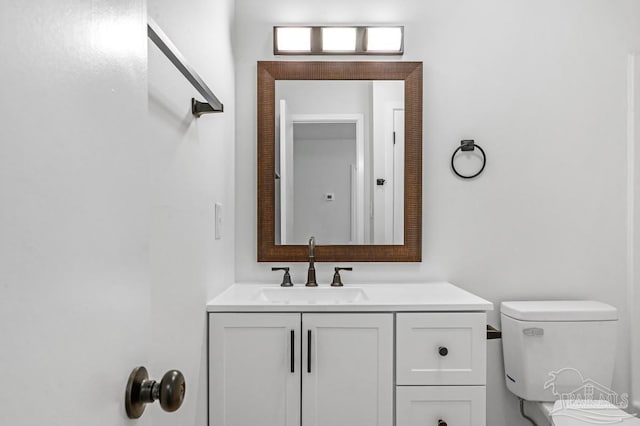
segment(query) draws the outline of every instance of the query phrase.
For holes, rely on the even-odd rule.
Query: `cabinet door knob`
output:
[[[442,346],[438,348],[438,352],[440,356],[444,357],[448,355],[449,352],[447,347]],[[446,422],[445,425],[446,426]]]
[[[159,383],[154,380],[149,380],[147,371],[145,367],[137,367],[132,371],[127,384],[125,399],[125,405],[127,416],[133,419],[137,419],[143,414],[146,404],[159,400],[161,406],[165,411],[170,412],[176,411],[182,404],[186,390],[186,383],[183,374],[177,370],[171,370],[164,374],[164,375]]]
[[[447,423],[444,421],[440,419],[439,421],[438,419],[438,426],[447,426]]]

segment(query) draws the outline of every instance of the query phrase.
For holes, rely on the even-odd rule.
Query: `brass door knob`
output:
[[[159,383],[154,380],[149,380],[146,368],[141,366],[134,369],[129,378],[127,385],[125,399],[125,405],[127,416],[133,419],[137,419],[143,414],[146,404],[159,400],[161,408],[168,412],[175,412],[182,404],[186,390],[186,383],[183,374],[177,370],[171,370],[164,374],[164,375]]]

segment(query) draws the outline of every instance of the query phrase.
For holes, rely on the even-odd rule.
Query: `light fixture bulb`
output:
[[[311,52],[311,27],[277,27],[276,30],[277,50],[285,52]]]
[[[402,50],[402,27],[367,27],[367,43],[366,50],[372,52],[398,52]]]
[[[347,52],[356,50],[356,28],[352,27],[324,27],[322,30],[322,50],[325,52]]]

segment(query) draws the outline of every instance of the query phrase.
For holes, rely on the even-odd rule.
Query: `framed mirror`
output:
[[[258,129],[257,166],[258,188],[258,262],[308,261],[308,239],[314,235],[316,242],[315,257],[318,262],[421,262],[422,158],[422,62],[327,62],[259,61],[257,67]]]

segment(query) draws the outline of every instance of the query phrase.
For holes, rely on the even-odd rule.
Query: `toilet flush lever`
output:
[[[149,380],[146,368],[141,366],[134,369],[129,378],[127,385],[125,397],[125,407],[128,418],[137,419],[143,414],[146,404],[159,400],[161,406],[164,411],[171,412],[175,411],[181,406],[184,399],[186,388],[185,378],[181,372],[177,370],[171,370],[164,374],[164,375],[159,383],[154,380]]]
[[[502,338],[502,332],[494,327],[490,325],[487,325],[487,340],[491,340],[500,339]]]

